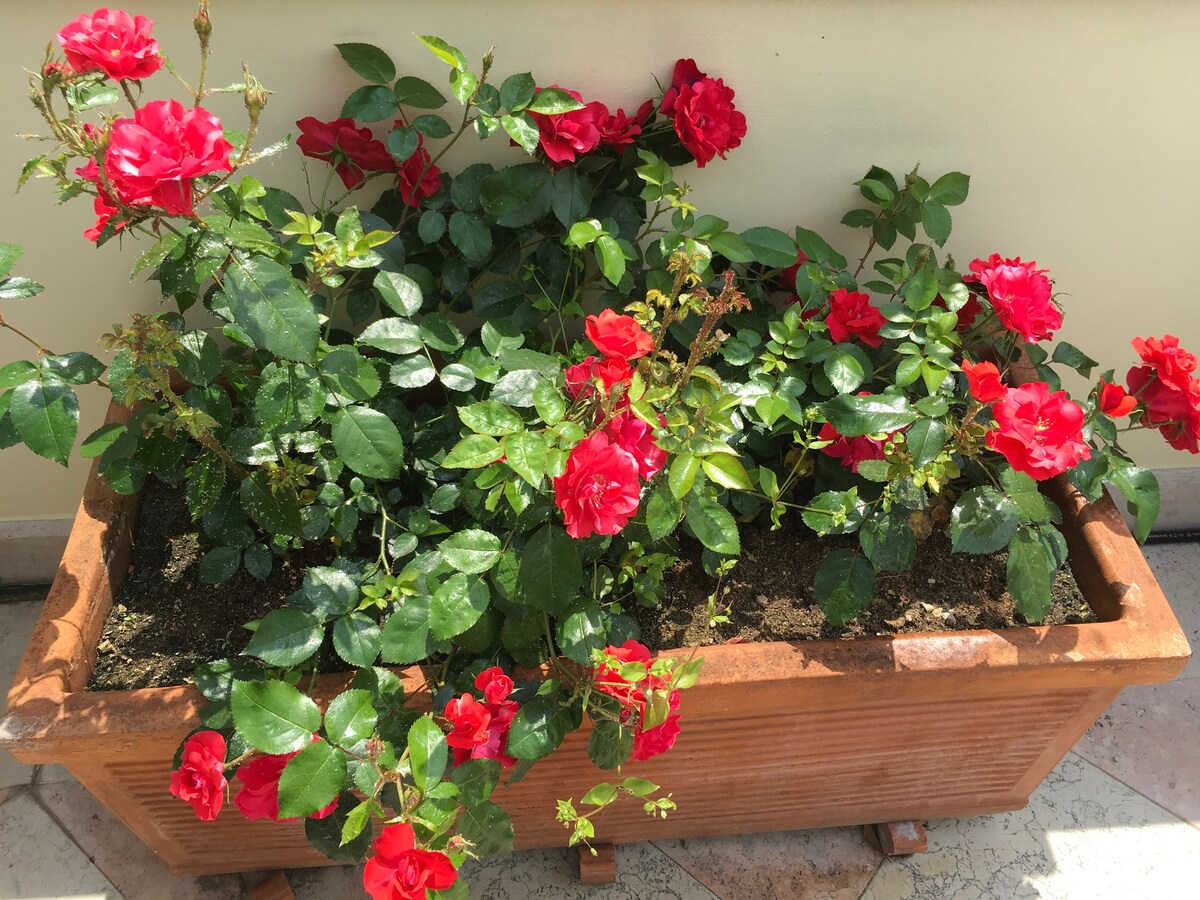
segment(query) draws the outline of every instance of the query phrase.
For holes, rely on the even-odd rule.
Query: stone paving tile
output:
[[[682,866],[690,874],[724,900],[751,898],[758,900],[857,900],[881,863],[881,856],[865,843],[861,828],[827,828],[751,835],[654,842],[656,846]]]
[[[159,857],[107,810],[78,782],[42,784],[37,788],[43,800],[78,844],[91,858],[96,866],[119,889],[126,900],[231,900],[245,895],[240,875],[180,877],[169,874]]]
[[[53,820],[36,802],[27,790],[8,800],[0,810],[0,900],[29,900],[33,898],[70,898],[74,900],[122,900],[123,896],[75,844],[64,834]]]
[[[579,885],[575,850],[531,850],[464,865],[461,873],[471,886],[471,900],[722,900],[700,883],[649,842],[618,846],[617,851],[617,883],[606,886]],[[290,870],[286,875],[298,900],[325,900],[332,897],[356,897],[362,895],[361,869],[357,866],[321,869]]]
[[[1159,685],[1137,685],[1126,688],[1110,709],[1076,745],[1075,752],[1146,797],[1200,828],[1200,679],[1190,678]]]
[[[1180,678],[1200,678],[1200,542],[1181,542],[1144,546],[1143,551],[1154,573],[1170,602],[1191,646],[1193,654]]]
[[[28,601],[0,603],[0,716],[5,705],[9,688],[41,608],[41,601]],[[28,783],[32,776],[33,767],[24,765],[16,761],[6,750],[0,749],[0,788]]]
[[[945,820],[928,823],[929,853],[885,860],[863,896],[863,900],[1013,900],[1036,897],[1066,900],[1129,900],[1134,897],[1170,900],[1195,897],[1194,871],[1200,856],[1200,832],[1075,755],[1071,753],[1051,774],[1024,810],[994,816]]]

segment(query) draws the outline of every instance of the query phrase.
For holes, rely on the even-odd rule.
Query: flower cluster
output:
[[[579,157],[602,147],[621,147],[631,144],[641,132],[642,125],[652,109],[648,101],[630,118],[621,108],[612,114],[606,105],[598,100],[584,103],[581,93],[552,84],[551,88],[562,91],[582,104],[581,108],[556,115],[549,115],[535,111],[530,113],[538,128],[540,147],[555,168],[561,168],[573,162]]]
[[[994,252],[987,260],[975,259],[969,264],[970,274],[963,277],[963,282],[976,282],[983,286],[990,302],[1003,326],[1021,337],[1028,344],[1050,339],[1062,325],[1062,313],[1052,300],[1052,285],[1044,269],[1037,269],[1034,261],[1023,262],[1020,258],[1007,259]]]
[[[1179,346],[1178,338],[1169,334],[1159,338],[1134,338],[1132,345],[1142,359],[1142,364],[1131,367],[1126,376],[1129,389],[1143,413],[1143,419],[1147,425],[1158,429],[1172,447],[1194,453],[1200,452],[1200,383],[1193,374],[1197,366],[1197,357]],[[1117,385],[1109,385],[1109,404],[1120,404],[1124,399],[1111,391]]]
[[[511,768],[517,761],[506,753],[508,731],[519,709],[517,702],[509,699],[514,689],[513,681],[497,665],[483,671],[474,680],[475,687],[483,694],[483,703],[468,693],[447,702],[444,715],[449,725],[448,741],[456,766],[470,759],[491,759],[500,762],[502,768]]]
[[[325,122],[310,116],[295,122],[300,132],[296,145],[305,156],[327,162],[340,178],[347,190],[354,190],[364,185],[369,173],[396,174],[396,186],[405,204],[415,207],[424,199],[434,195],[441,186],[441,170],[433,165],[422,136],[417,134],[417,149],[400,165],[380,140],[375,138],[369,127],[356,128],[353,118],[340,118]],[[395,121],[393,128],[406,127],[402,121]]]
[[[679,718],[680,696],[662,676],[652,673],[652,661],[649,649],[631,638],[618,647],[608,645],[604,651],[604,662],[595,669],[594,688],[620,701],[622,708],[620,719],[622,724],[633,722],[633,759],[642,761],[672,749],[680,732]],[[659,713],[657,721],[652,721],[653,712],[665,699],[665,710]]]

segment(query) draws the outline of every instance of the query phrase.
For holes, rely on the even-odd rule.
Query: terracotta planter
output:
[[[665,821],[649,819],[636,803],[618,803],[596,820],[600,839],[618,842],[983,814],[1017,809],[1126,684],[1166,681],[1181,671],[1189,654],[1187,641],[1135,542],[1109,500],[1089,506],[1063,480],[1050,488],[1064,515],[1073,569],[1101,623],[829,641],[708,647],[702,681],[686,695],[679,743],[671,753],[628,769],[672,790],[680,808]],[[60,762],[179,873],[206,873],[327,864],[307,843],[299,826],[247,821],[231,808],[214,823],[203,823],[166,792],[170,762],[177,744],[195,724],[203,699],[193,686],[95,693],[85,691],[99,634],[128,563],[137,499],[114,496],[92,471],[64,559],[8,698],[7,716],[0,724],[0,742],[24,763]],[[606,776],[586,759],[586,730],[571,736],[557,754],[535,766],[523,782],[496,797],[512,815],[520,848],[565,844],[567,834],[554,820],[554,799],[578,796]],[[345,680],[329,675],[319,682],[325,696]],[[415,691],[423,681],[415,668],[403,673]]]

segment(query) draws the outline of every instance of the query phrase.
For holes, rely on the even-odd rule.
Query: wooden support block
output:
[[[250,890],[251,900],[297,900],[282,870],[276,870]]]
[[[579,850],[579,879],[582,884],[594,885],[615,883],[616,877],[616,863],[615,846],[610,843],[598,843],[592,845],[595,855],[585,846],[581,846]]]
[[[902,821],[867,825],[863,826],[864,836],[869,844],[886,856],[900,856],[926,852],[928,848],[928,840],[923,824],[917,821],[908,820]]]

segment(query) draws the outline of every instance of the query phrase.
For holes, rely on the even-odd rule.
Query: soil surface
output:
[[[130,567],[102,632],[89,690],[115,690],[176,685],[189,682],[197,665],[240,653],[253,634],[241,626],[282,605],[286,597],[300,587],[306,566],[275,557],[270,575],[260,583],[241,568],[227,583],[213,585],[199,581],[199,564],[204,554],[199,523],[192,523],[181,488],[150,479],[143,496]]]
[[[1017,627],[1029,624],[1019,612],[1006,588],[1006,552],[989,555],[951,554],[949,538],[940,530],[918,547],[915,565],[904,573],[879,572],[872,604],[854,620],[842,626],[829,623],[814,598],[812,584],[816,569],[831,550],[858,547],[857,535],[818,538],[798,520],[786,520],[779,532],[745,526],[741,529],[742,557],[721,585],[731,590],[719,599],[717,613],[727,615],[729,623],[711,624],[707,599],[714,591],[716,581],[704,572],[697,543],[684,537],[680,551],[681,562],[665,576],[663,603],[657,608],[639,607],[629,611],[642,628],[642,641],[653,650],[731,642],[791,641],[871,635]],[[1053,605],[1043,624],[1096,622],[1068,567],[1062,568],[1052,588]]]

